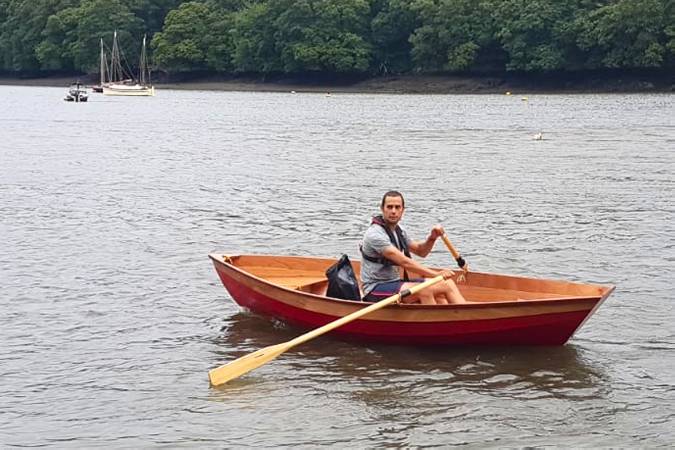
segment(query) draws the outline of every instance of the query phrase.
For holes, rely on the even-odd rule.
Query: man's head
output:
[[[394,226],[401,220],[405,206],[405,202],[401,193],[397,191],[390,191],[385,193],[382,199],[381,206],[382,215],[385,222],[389,225]]]

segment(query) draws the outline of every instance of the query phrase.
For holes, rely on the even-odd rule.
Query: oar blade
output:
[[[412,295],[425,288],[449,278],[448,275],[441,274],[434,278],[418,284],[399,293],[333,321],[287,342],[267,347],[242,357],[229,363],[209,371],[209,379],[212,386],[218,386],[249,372],[276,358],[280,354],[296,346],[355,320],[365,315],[394,303],[405,297]]]
[[[209,378],[211,386],[218,386],[247,373],[261,366],[274,359],[282,353],[290,348],[288,343],[282,343],[264,348],[239,358],[231,362],[209,371]]]

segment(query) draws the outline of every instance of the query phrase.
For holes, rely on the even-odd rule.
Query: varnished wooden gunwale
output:
[[[576,283],[566,281],[541,279],[489,273],[468,272],[466,283],[458,285],[462,287],[474,286],[489,289],[520,291],[527,293],[544,293],[543,297],[558,296],[593,296],[602,295],[607,286]],[[259,278],[283,280],[288,277],[292,278],[325,279],[325,270],[336,261],[332,259],[290,256],[238,255],[231,257],[236,267]],[[361,262],[355,261],[351,263],[358,275]],[[222,255],[211,254],[212,259],[222,261]]]
[[[417,322],[423,323],[501,319],[594,310],[611,292],[612,287],[519,277],[471,272],[466,283],[480,283],[479,288],[498,291],[498,286],[505,286],[504,291],[535,292],[540,289],[543,298],[531,298],[521,300],[487,301],[463,305],[394,305],[375,312],[359,320],[372,321]],[[306,282],[310,284],[325,278],[324,272],[335,260],[300,257],[243,255],[224,257],[216,253],[211,256],[218,271],[224,271],[228,277],[265,297],[292,307],[311,312],[336,317],[347,315],[363,307],[365,303],[334,299],[296,290]],[[354,262],[355,268],[358,271],[358,262]]]

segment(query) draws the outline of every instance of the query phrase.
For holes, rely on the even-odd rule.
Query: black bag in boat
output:
[[[326,295],[330,297],[343,299],[360,301],[361,297],[358,283],[351,263],[347,255],[343,254],[338,261],[326,270],[326,275],[328,279],[328,287]]]

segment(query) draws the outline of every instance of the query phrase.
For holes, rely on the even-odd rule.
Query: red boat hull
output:
[[[558,302],[550,301],[507,302],[431,307],[421,307],[417,305],[393,305],[344,325],[332,331],[331,335],[345,339],[381,343],[430,346],[435,345],[563,345],[611,292],[611,288],[601,297],[581,297]],[[325,325],[368,304],[333,299],[304,293],[271,284],[256,277],[252,277],[232,266],[214,259],[214,264],[221,280],[237,304],[255,313],[272,317],[303,328],[312,329]]]

